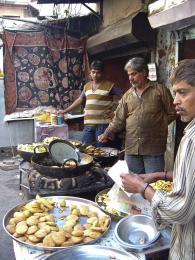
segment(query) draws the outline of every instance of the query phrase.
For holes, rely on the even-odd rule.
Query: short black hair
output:
[[[102,61],[98,60],[95,60],[91,63],[90,68],[93,69],[103,71],[104,69],[104,65]]]
[[[182,81],[184,81],[188,84],[195,87],[195,59],[184,59],[178,63],[178,65],[173,72],[171,76],[171,81],[172,85],[173,85]]]

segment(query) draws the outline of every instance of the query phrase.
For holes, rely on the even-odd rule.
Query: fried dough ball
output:
[[[46,236],[43,240],[43,246],[51,247],[55,247],[55,243],[53,239],[52,240],[52,236],[53,235],[50,234],[46,235]]]
[[[62,244],[63,247],[70,246],[74,245],[74,242],[70,239],[69,239]]]
[[[97,217],[97,212],[89,211],[87,215],[89,218],[93,217]]]
[[[16,226],[14,225],[8,224],[6,227],[6,228],[10,234],[14,234],[16,231]]]
[[[18,237],[19,240],[23,242],[24,242],[28,239],[24,236],[20,236],[22,237]]]
[[[83,204],[80,208],[80,214],[83,216],[87,216],[87,215],[89,211],[89,207],[84,205]]]
[[[66,201],[65,200],[61,200],[59,203],[59,206],[62,207],[66,207]]]
[[[25,215],[21,212],[15,212],[13,216],[17,221],[17,223],[26,219]]]
[[[98,222],[98,218],[96,217],[90,217],[92,218],[88,218],[87,221],[88,224],[92,224],[93,226],[93,224]]]
[[[65,222],[64,226],[69,226],[74,227],[76,225],[76,221],[72,220],[69,220]]]
[[[83,225],[82,224],[78,224],[74,226],[74,231],[78,231],[79,230],[84,231],[85,229]]]
[[[63,228],[64,231],[71,234],[73,230],[73,227],[71,226],[64,225]]]
[[[90,242],[95,239],[92,238],[90,237],[84,237],[83,242],[86,243]]]
[[[75,215],[70,215],[66,217],[66,220],[69,221],[69,220],[74,222],[78,221],[79,217]]]
[[[82,237],[84,233],[82,230],[74,230],[71,234],[73,235],[71,236]]]
[[[71,211],[75,209],[77,209],[77,205],[72,204],[72,205],[69,206],[69,207]]]
[[[28,235],[27,237],[29,238],[27,239],[34,243],[38,243],[41,239],[36,237],[35,235]]]
[[[45,228],[41,229],[35,232],[34,235],[38,238],[43,238],[49,233],[44,229]]]
[[[16,233],[22,235],[26,233],[28,229],[28,225],[27,227],[26,223],[23,223],[19,222],[16,226]]]
[[[88,229],[84,231],[84,236],[90,237],[94,239],[100,236],[101,234],[101,232],[95,231],[93,231],[89,229]]]
[[[28,210],[24,210],[23,213],[26,218],[30,217],[31,216],[31,212]]]
[[[16,226],[17,222],[16,223],[15,218],[11,218],[8,223],[9,225],[13,225]]]
[[[32,226],[30,226],[27,231],[26,234],[30,235],[35,233],[38,229],[38,226],[34,225]]]
[[[73,209],[71,213],[73,215],[79,216],[80,214],[80,210],[78,209]]]
[[[37,225],[39,221],[38,220],[37,216],[30,216],[30,217],[26,219],[27,225],[31,226],[36,225]]]
[[[63,244],[65,242],[66,238],[64,232],[60,231],[62,232],[58,231],[60,232],[53,232],[52,231],[51,236],[56,245],[59,246]]]
[[[84,237],[83,236],[81,237],[75,236],[71,236],[70,240],[75,244],[79,244],[78,243],[82,242]]]

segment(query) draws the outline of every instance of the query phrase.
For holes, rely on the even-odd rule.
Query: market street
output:
[[[18,204],[22,203],[25,199],[20,192],[19,187],[19,171],[18,169],[6,171],[0,169],[0,198],[1,196],[0,205],[0,218],[2,224],[3,223],[3,218],[7,212]],[[10,260],[15,259],[13,248],[13,242],[12,240],[7,234],[4,230],[3,226],[1,223],[0,227],[0,234],[1,232],[0,241],[1,246],[0,255],[0,260]],[[2,161],[2,158],[0,158],[0,161]]]

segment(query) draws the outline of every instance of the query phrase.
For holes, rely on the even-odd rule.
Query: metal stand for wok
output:
[[[30,185],[29,181],[25,178],[22,178],[25,176],[26,178],[28,174],[28,170],[23,169],[21,166],[24,161],[22,161],[19,167],[19,172],[20,176],[19,181],[19,189],[23,191],[24,195],[29,199],[33,199],[36,195],[38,193],[42,196],[73,196],[85,198],[89,199],[94,200],[97,193],[104,189],[110,188],[113,184],[113,182],[109,176],[106,176],[106,178],[105,182],[99,182],[101,181],[92,184],[92,185],[86,187],[63,190],[39,189],[40,188],[35,189]]]

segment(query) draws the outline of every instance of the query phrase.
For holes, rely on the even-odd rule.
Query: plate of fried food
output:
[[[93,243],[107,232],[110,226],[110,216],[104,213],[94,202],[81,198],[65,196],[40,197],[38,194],[35,199],[19,205],[10,210],[5,216],[3,220],[3,225],[5,230],[10,237],[16,241],[26,246],[39,250],[55,251],[61,249],[74,246]]]
[[[112,205],[110,205],[110,200],[108,192],[110,191],[110,189],[106,189],[101,191],[96,195],[95,200],[95,201],[100,208],[107,214],[108,214],[114,219],[118,220],[122,218],[127,216],[128,214],[115,209],[115,208],[112,207]]]
[[[168,181],[160,180],[159,180],[154,183],[149,184],[155,189],[160,189],[166,192],[171,192],[172,190],[172,182]]]

